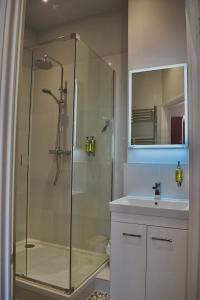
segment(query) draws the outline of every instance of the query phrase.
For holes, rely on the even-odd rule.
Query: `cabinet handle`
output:
[[[168,239],[162,238],[152,237],[152,240],[161,241],[172,243],[172,239]]]
[[[135,237],[140,238],[143,236],[141,235],[136,234],[122,233],[123,236],[128,237]]]

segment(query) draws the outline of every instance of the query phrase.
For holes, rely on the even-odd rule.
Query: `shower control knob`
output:
[[[49,154],[60,155],[71,155],[71,151],[69,150],[57,149],[53,149],[55,150],[49,150]]]

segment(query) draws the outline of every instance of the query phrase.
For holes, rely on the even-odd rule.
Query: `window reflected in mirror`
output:
[[[129,130],[130,128],[129,140],[130,146],[154,146],[158,145],[180,147],[186,145],[187,135],[187,66],[185,65],[178,65],[153,69],[140,70],[136,71],[131,71],[129,77],[130,104],[129,107]]]

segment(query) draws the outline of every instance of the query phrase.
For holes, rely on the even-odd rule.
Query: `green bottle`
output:
[[[91,155],[92,151],[92,144],[93,136],[90,136],[89,141],[89,152]]]
[[[94,157],[96,150],[96,139],[95,141],[94,136],[92,136],[91,139],[91,152],[93,155]]]
[[[175,178],[176,182],[179,187],[182,185],[183,179],[183,171],[180,164],[180,161],[178,161],[177,167],[175,173]]]
[[[88,135],[86,138],[85,147],[85,152],[88,153],[89,153],[90,143]]]

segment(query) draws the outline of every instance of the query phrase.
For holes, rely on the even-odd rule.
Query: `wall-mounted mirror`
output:
[[[155,68],[130,71],[129,74],[129,147],[140,148],[163,147],[187,147],[188,139],[188,126],[187,95],[187,65],[185,64],[178,65],[166,66]]]

